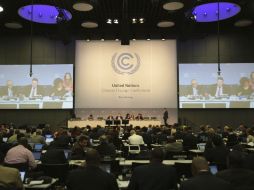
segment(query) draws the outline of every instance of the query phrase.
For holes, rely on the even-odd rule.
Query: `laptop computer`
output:
[[[21,181],[24,182],[25,178],[25,172],[24,171],[20,171],[20,173]]]
[[[47,144],[50,144],[53,140],[54,142],[54,138],[50,137],[51,138],[46,138],[46,140],[45,140]]]
[[[43,144],[34,144],[34,151],[38,151],[38,152],[42,150],[43,146]]]
[[[202,152],[206,151],[205,150],[206,143],[201,143],[197,144],[198,151],[199,150]]]
[[[129,145],[129,149],[128,152],[132,154],[139,154],[140,152],[140,146],[138,145]]]
[[[2,140],[3,142],[7,142],[8,138],[7,137],[3,137]]]
[[[64,152],[66,159],[69,160],[71,156],[71,150],[67,149],[65,149]]]
[[[36,160],[40,160],[41,156],[41,152],[32,152],[35,159]]]
[[[52,138],[52,135],[45,135],[45,138]]]
[[[210,171],[214,176],[218,171],[217,165],[213,164],[214,165],[209,165]]]

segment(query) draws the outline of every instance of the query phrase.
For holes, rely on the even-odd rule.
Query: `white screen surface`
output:
[[[161,41],[157,41],[137,41],[133,42],[128,46],[121,46],[119,42],[110,41],[106,42],[95,41],[91,42],[79,41],[76,42],[76,83],[75,87],[76,97],[76,108],[164,108],[177,108],[177,73],[176,50],[176,40]]]

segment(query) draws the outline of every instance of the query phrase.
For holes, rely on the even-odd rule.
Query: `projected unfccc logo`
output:
[[[134,74],[139,69],[140,65],[140,58],[138,54],[134,53],[133,54],[129,53],[120,53],[122,54],[115,53],[112,58],[111,63],[113,69],[116,73],[121,74]]]

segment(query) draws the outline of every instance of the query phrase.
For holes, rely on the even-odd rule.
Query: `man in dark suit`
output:
[[[38,84],[38,80],[37,78],[33,78],[32,80],[32,84],[27,86],[25,89],[24,94],[27,97],[31,98],[39,96],[43,96],[44,94],[43,87],[39,85]]]
[[[254,171],[253,171],[249,169],[244,169],[243,166],[244,159],[244,155],[242,152],[233,150],[235,151],[230,152],[228,158],[229,169],[218,172],[216,176],[224,180],[229,182],[234,188],[236,190],[247,190],[254,189]]]
[[[191,81],[191,85],[187,87],[186,86],[186,90],[184,94],[188,96],[192,96],[196,97],[204,94],[201,93],[203,93],[201,88],[198,84],[197,80],[196,79],[192,79]]]
[[[68,190],[82,190],[86,189],[90,190],[94,189],[95,190],[118,190],[118,186],[115,178],[110,174],[104,171],[99,168],[100,161],[100,157],[98,152],[96,150],[92,149],[88,149],[86,153],[86,165],[84,168],[78,169],[71,171],[66,182]]]
[[[66,158],[63,150],[54,148],[48,149],[46,153],[42,154],[41,160],[42,164],[64,164],[68,163],[67,159]]]
[[[164,112],[163,116],[164,124],[166,127],[168,124],[167,122],[168,118],[168,112],[166,108],[164,108]]]
[[[211,85],[208,90],[208,93],[212,96],[216,97],[220,97],[225,95],[229,95],[231,94],[230,89],[229,87],[224,84],[224,80],[223,77],[218,77],[217,79],[217,83],[215,85]]]
[[[180,189],[181,190],[228,190],[232,190],[232,188],[229,183],[223,180],[216,177],[210,173],[208,163],[205,158],[201,157],[196,157],[193,159],[192,166],[192,172],[194,177],[188,180],[182,182]]]
[[[128,190],[162,190],[177,189],[177,181],[176,172],[174,168],[173,167],[162,164],[162,162],[164,155],[163,150],[160,148],[154,148],[151,153],[150,164],[136,167],[133,172],[128,188]]]
[[[2,91],[1,94],[1,96],[5,96],[12,97],[16,96],[17,94],[15,87],[13,85],[13,81],[11,80],[7,80],[6,84],[7,85],[3,87],[1,91]]]

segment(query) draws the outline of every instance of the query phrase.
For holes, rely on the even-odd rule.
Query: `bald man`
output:
[[[229,183],[223,180],[216,177],[210,173],[208,164],[207,160],[203,157],[197,157],[193,159],[192,166],[192,172],[194,177],[188,180],[182,182],[180,189],[181,190],[227,190],[231,190],[232,188]]]

